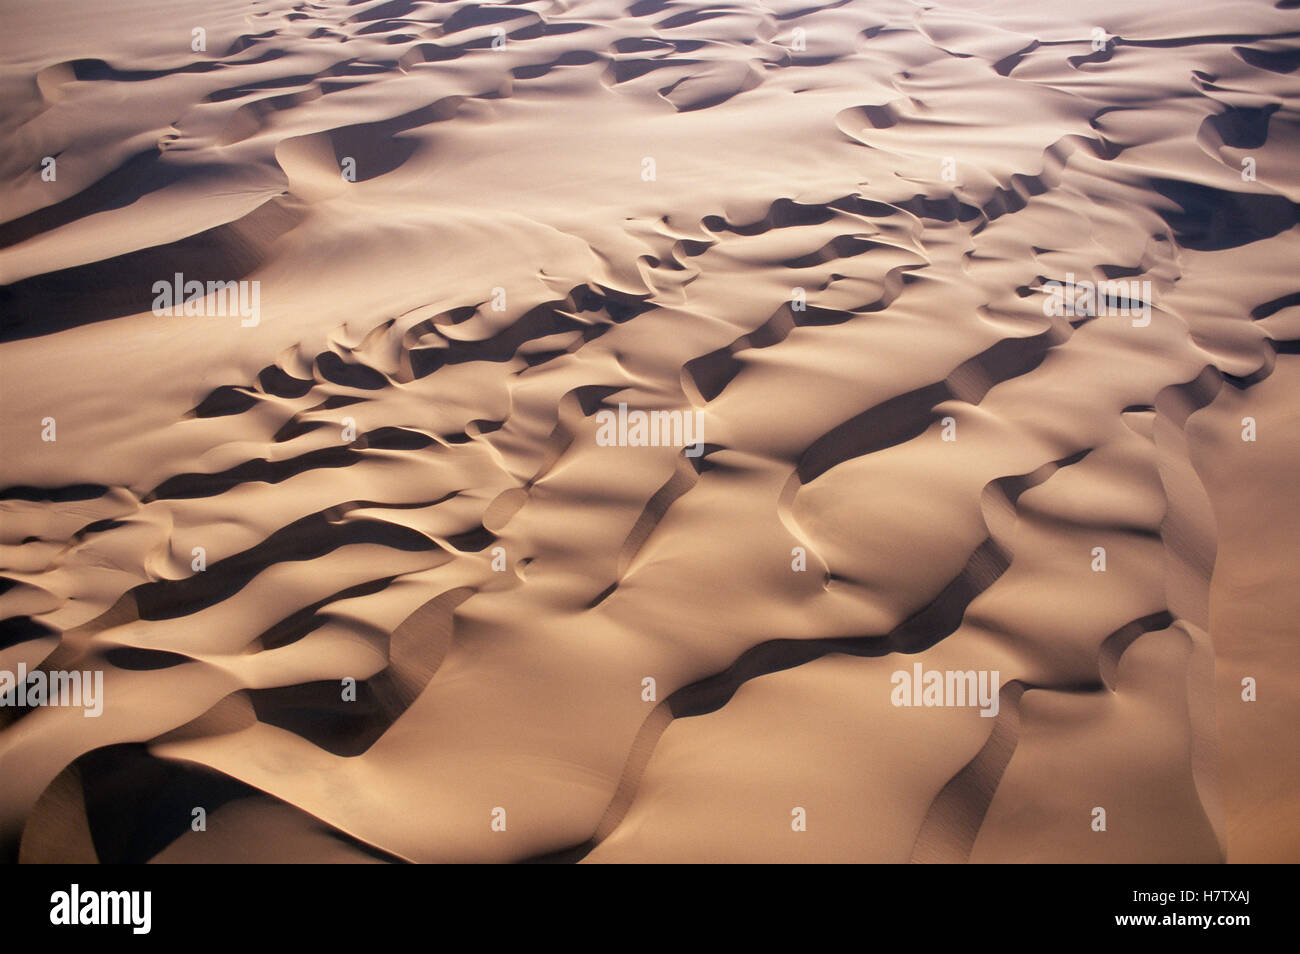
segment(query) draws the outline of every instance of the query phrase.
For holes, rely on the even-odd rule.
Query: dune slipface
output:
[[[1300,673],[1297,662],[1300,423],[1300,8],[1291,0],[1138,4],[864,0],[539,0],[523,3],[408,0],[49,0],[0,10],[0,694],[0,843],[7,861],[1233,862],[1300,861]]]

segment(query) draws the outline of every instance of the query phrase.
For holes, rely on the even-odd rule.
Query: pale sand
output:
[[[41,861],[1288,861],[1300,861],[1300,589],[1294,585],[1299,524],[1300,11],[1295,3],[762,2],[311,2],[7,0],[0,7],[0,574],[0,669],[104,670],[104,711],[0,708],[0,834],[8,860]],[[1045,282],[1067,276],[1150,282],[1150,321],[1044,315]],[[619,406],[699,412],[706,449],[600,446],[598,411]],[[924,670],[997,670],[1001,709],[893,706],[891,673]],[[155,316],[153,283],[186,278],[261,283],[256,325],[234,316]]]

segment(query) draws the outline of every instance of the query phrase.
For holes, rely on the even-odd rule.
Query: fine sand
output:
[[[1300,402],[1300,4],[1295,0],[1019,1],[1007,0],[538,0],[522,3],[408,0],[0,0],[0,671],[103,672],[102,715],[74,706],[0,706],[0,846],[6,861],[553,861],[1300,862]],[[992,674],[997,705],[896,706],[893,674],[921,670]],[[604,439],[618,407],[694,422],[702,448]],[[225,314],[156,314],[175,278],[240,284]],[[1123,282],[1134,294],[1070,315],[1044,306],[1064,282]]]

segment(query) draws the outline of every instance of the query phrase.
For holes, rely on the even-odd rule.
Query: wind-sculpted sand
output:
[[[930,861],[1239,862],[1300,860],[1300,599],[1294,578],[1300,529],[1300,6],[1294,0],[1166,3],[550,0],[523,3],[48,0],[0,4],[0,671],[104,672],[101,716],[55,705],[0,706],[0,841],[7,861]],[[895,673],[993,673],[987,704],[898,704]],[[605,441],[600,421],[618,407],[698,424],[694,442]],[[1063,282],[1120,282],[1130,293],[1067,312],[1044,305]],[[187,282],[236,283],[222,313],[186,313]]]

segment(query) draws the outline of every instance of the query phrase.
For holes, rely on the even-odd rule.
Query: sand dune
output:
[[[460,0],[50,0],[0,9],[0,672],[103,672],[102,715],[54,705],[0,705],[0,841],[10,862],[503,861],[1250,862],[1300,859],[1296,557],[1300,311],[1300,8],[1289,0],[1147,5],[885,0],[539,0],[490,4]],[[994,700],[899,705],[894,683],[917,672],[993,674]],[[696,427],[691,438],[637,438],[643,420]]]

